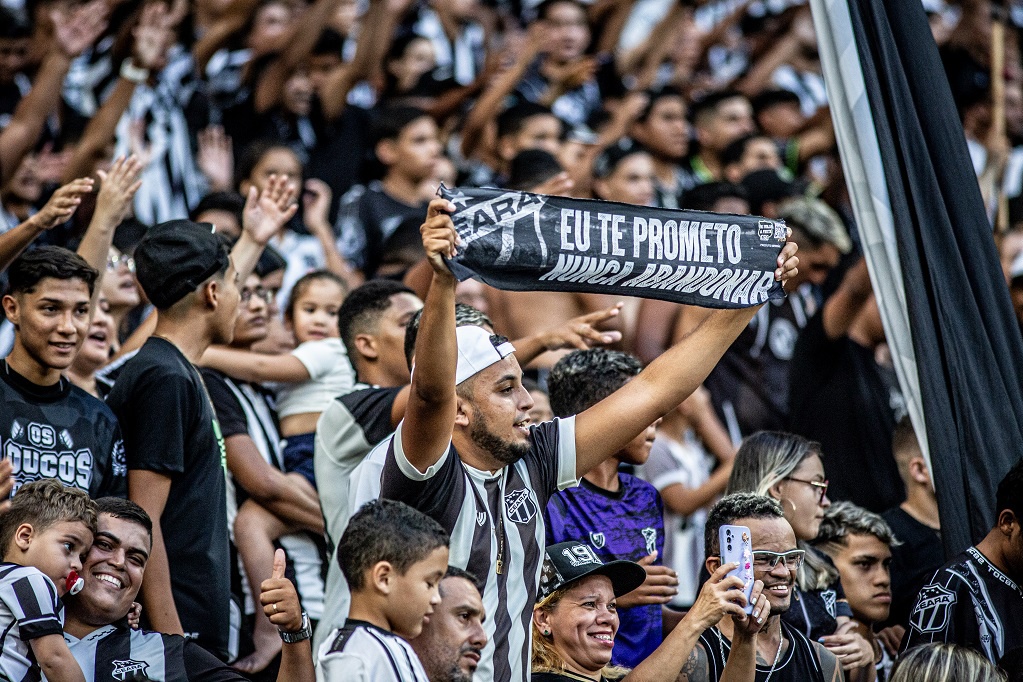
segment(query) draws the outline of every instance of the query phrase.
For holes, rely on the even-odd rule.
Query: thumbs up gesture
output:
[[[270,621],[280,629],[287,632],[300,630],[302,626],[302,612],[296,589],[290,580],[285,577],[286,557],[283,549],[277,549],[275,553],[272,574],[270,578],[262,582],[260,598],[264,612]]]

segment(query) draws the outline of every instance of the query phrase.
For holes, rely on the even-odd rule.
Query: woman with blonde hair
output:
[[[959,645],[947,643],[933,643],[912,648],[900,657],[893,668],[889,682],[1005,682],[1006,678],[1000,671],[978,652]]]
[[[656,650],[632,670],[610,666],[618,625],[616,599],[641,585],[645,579],[645,572],[639,564],[629,561],[614,561],[604,564],[586,543],[568,541],[547,547],[538,596],[532,619],[532,682],[613,682],[626,677],[633,682],[676,682],[684,666],[696,659],[691,656],[703,632],[730,615],[751,633],[760,629],[770,612],[770,606],[761,581],[755,581],[751,597],[754,607],[752,618],[743,612],[744,597],[741,580],[726,574],[738,564],[727,564],[719,568],[704,586],[692,608]]]
[[[780,617],[814,641],[819,641],[839,658],[848,678],[856,682],[868,682],[875,679],[874,663],[879,654],[866,639],[853,631],[855,627],[837,570],[829,558],[809,544],[817,535],[824,512],[830,505],[820,445],[797,435],[779,432],[757,432],[743,441],[736,455],[726,494],[745,492],[766,495],[778,500],[805,556],[798,573],[791,608]]]

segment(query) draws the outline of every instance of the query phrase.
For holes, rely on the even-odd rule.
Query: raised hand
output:
[[[91,192],[93,188],[94,182],[92,178],[79,178],[57,189],[41,210],[28,219],[42,230],[48,230],[62,224],[71,218],[80,204],[82,196]]]
[[[65,5],[57,5],[50,12],[50,18],[53,24],[54,34],[54,45],[67,57],[73,59],[92,46],[107,27],[108,8],[105,0],[93,0],[76,8]]]
[[[302,611],[297,592],[292,582],[285,577],[286,557],[284,549],[277,549],[274,556],[273,570],[270,578],[262,582],[260,588],[260,601],[263,606],[263,610],[268,619],[281,630],[293,632],[302,629]]]
[[[758,580],[753,583],[750,599],[754,610],[748,616],[744,611],[739,614],[732,614],[733,623],[737,631],[741,630],[750,635],[756,634],[764,627],[770,614],[770,603],[763,592],[764,586],[763,581]]]
[[[570,319],[562,325],[544,334],[544,346],[550,351],[568,348],[583,349],[610,344],[621,340],[622,336],[619,331],[600,331],[596,327],[600,324],[618,316],[623,307],[624,303],[618,303],[612,307]]]
[[[457,253],[457,246],[462,244],[449,214],[456,210],[455,205],[444,199],[438,198],[430,201],[426,220],[420,228],[425,252],[428,260],[435,273],[450,277],[451,273],[444,261],[444,257],[453,258]]]
[[[286,176],[271,175],[261,192],[257,192],[256,187],[250,187],[243,211],[243,229],[256,243],[265,246],[297,212],[298,205],[294,202],[296,189]]]
[[[728,563],[720,566],[703,586],[694,604],[685,617],[685,619],[694,618],[701,631],[710,628],[722,620],[727,614],[736,618],[745,616],[743,609],[746,603],[743,587],[743,581],[737,577],[728,575],[729,571],[736,569],[739,565],[735,563]]]
[[[332,191],[327,183],[318,179],[312,178],[305,181],[302,199],[303,205],[303,215],[306,226],[312,234],[319,236],[325,231],[331,233],[332,229],[329,220],[329,214],[332,198]]]
[[[231,138],[225,134],[224,129],[219,126],[209,126],[197,134],[198,150],[196,161],[197,165],[209,181],[211,191],[230,191],[233,184],[234,166],[234,159]]]
[[[644,557],[637,562],[643,567],[647,574],[646,579],[642,585],[618,599],[618,608],[627,608],[644,605],[660,605],[667,604],[678,592],[677,586],[679,582],[675,571],[666,566],[652,565],[658,556],[656,552]]]
[[[143,167],[137,156],[118,157],[107,171],[97,170],[101,183],[97,198],[93,221],[100,221],[109,228],[117,227],[130,213],[133,197],[141,185],[140,175]]]
[[[790,280],[798,274],[798,268],[799,260],[796,254],[798,250],[796,242],[788,241],[783,248],[777,259],[778,268],[775,272],[775,280],[782,283],[784,289]],[[791,238],[791,228],[787,228],[787,238]]]

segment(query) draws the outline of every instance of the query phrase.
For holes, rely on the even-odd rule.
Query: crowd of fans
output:
[[[1023,463],[1004,476],[990,510],[996,523],[979,543],[946,562],[933,480],[900,391],[842,175],[809,6],[798,0],[593,0],[0,0],[0,353],[0,500],[0,620],[0,680],[396,680],[450,682],[748,680],[1023,680]],[[444,261],[460,248],[440,183],[781,219],[792,231],[776,267],[788,297],[736,312],[596,294],[502,291],[453,277]],[[1012,11],[1006,47],[1005,138],[991,119],[991,8],[981,0],[925,0],[982,191],[992,213],[1008,211],[1009,229],[994,233],[1008,290],[1023,328],[1023,70]],[[721,558],[721,527],[744,526],[750,533],[751,592]]]

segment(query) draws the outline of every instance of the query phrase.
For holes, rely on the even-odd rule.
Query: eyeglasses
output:
[[[828,488],[829,484],[828,480],[822,481],[818,481],[799,479],[791,477],[786,477],[786,480],[811,485],[819,490],[818,504],[822,504]]]
[[[254,289],[245,288],[240,291],[240,301],[247,304],[254,295],[258,299],[268,304],[272,303],[275,297],[275,292],[261,287],[258,287]]]
[[[120,264],[124,264],[130,273],[135,273],[135,262],[133,258],[123,254],[118,254],[120,255],[108,256],[106,264],[107,271],[114,271],[118,268]]]
[[[753,560],[754,568],[758,570],[767,571],[774,570],[782,561],[788,570],[795,571],[799,569],[804,559],[805,551],[800,549],[796,549],[783,553],[779,553],[771,551],[763,550],[753,552]]]

